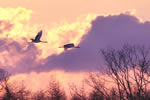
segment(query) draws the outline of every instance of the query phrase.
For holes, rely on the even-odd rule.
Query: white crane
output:
[[[81,48],[79,46],[75,46],[74,43],[68,43],[70,44],[66,44],[62,47],[58,47],[60,48],[64,48],[64,50],[67,50],[69,48]]]
[[[36,39],[31,38],[32,42],[35,43],[44,42],[42,43],[47,43],[47,41],[41,41],[40,39],[42,35],[42,30],[39,32],[38,32],[35,38]]]

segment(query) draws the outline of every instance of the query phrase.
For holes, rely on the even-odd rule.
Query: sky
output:
[[[0,68],[3,68],[12,74],[13,80],[20,80],[27,81],[31,80],[31,84],[38,83],[35,87],[39,87],[46,82],[53,73],[57,79],[63,81],[62,83],[66,84],[69,82],[75,81],[83,79],[86,72],[92,71],[96,71],[98,67],[102,67],[103,60],[100,53],[100,49],[111,47],[114,48],[118,48],[125,44],[133,44],[150,45],[149,39],[150,35],[150,15],[148,10],[150,2],[149,0],[83,0],[44,0],[44,2],[41,0],[12,0],[10,3],[10,0],[0,0],[0,14],[1,12],[0,19]],[[35,35],[41,30],[43,30],[43,34],[41,40],[45,40],[49,43],[45,44],[40,43],[36,44],[29,43],[31,38],[35,37]],[[66,43],[75,43],[75,45],[79,45],[82,48],[76,49],[70,49],[66,51],[57,47],[64,45]],[[42,81],[38,80],[42,77],[46,77]],[[74,78],[72,81],[72,75]],[[30,79],[27,78],[30,76]]]
[[[110,14],[123,12],[134,9],[137,11],[136,14],[136,15],[144,20],[148,20],[150,19],[149,8],[150,1],[148,0],[107,0],[60,0],[44,0],[44,2],[41,0],[12,0],[14,1],[6,0],[0,0],[1,7],[7,7],[12,8],[21,7],[33,10],[34,12],[31,19],[35,23],[50,25],[52,23],[58,22],[63,20],[67,20],[71,21],[76,19],[77,17],[82,15],[86,15],[90,13],[103,14]]]

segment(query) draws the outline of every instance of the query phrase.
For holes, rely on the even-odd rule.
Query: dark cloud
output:
[[[1,53],[6,52],[8,53],[7,57],[4,56],[1,58],[5,59],[5,64],[0,65],[0,67],[6,70],[11,73],[25,72],[29,72],[32,68],[32,67],[37,66],[35,65],[39,63],[37,62],[36,62],[38,57],[36,56],[40,55],[41,52],[37,48],[33,43],[28,43],[22,44],[24,43],[19,43],[18,41],[14,41],[13,39],[4,38],[0,40],[0,53],[3,54]],[[14,58],[15,60],[17,57],[20,58],[16,61],[18,62],[13,62],[15,63],[10,65],[11,61],[15,61]]]
[[[34,67],[40,62],[37,62],[37,58],[39,58],[36,56],[40,55],[41,52],[40,51],[33,43],[28,43],[28,40],[25,38],[19,38],[22,39],[22,42],[24,41],[24,43],[18,42],[20,41],[18,40],[13,39],[13,37],[11,38],[4,37],[0,37],[0,68],[2,68],[6,70],[11,73],[25,72],[29,72],[32,68],[33,67]],[[0,20],[0,34],[5,34],[5,32],[11,32],[12,27],[13,29],[14,24],[11,24],[11,22],[4,20]]]
[[[113,47],[118,48],[124,44],[134,44],[149,45],[150,43],[150,22],[146,22],[142,23],[134,16],[124,14],[120,14],[120,15],[109,16],[105,17],[103,16],[99,16],[92,22],[92,26],[90,31],[89,31],[87,35],[83,36],[81,43],[78,45],[82,48],[78,49],[73,49],[69,51],[63,52],[62,54],[58,55],[49,56],[46,60],[45,58],[45,64],[41,65],[38,65],[40,66],[36,68],[36,70],[41,71],[43,70],[44,71],[52,69],[63,69],[66,71],[86,71],[93,70],[100,66],[102,60],[100,57],[100,49],[109,47]]]
[[[7,38],[7,35],[4,39],[4,37],[0,37],[0,68],[2,68],[10,72],[10,73],[25,72],[29,72],[32,67],[36,66],[37,62],[36,63],[37,59],[37,56],[40,55],[40,50],[38,50],[36,46],[34,44],[30,43],[27,42],[27,39],[23,38],[21,39],[25,42],[23,43],[18,42],[20,41],[15,40],[12,38]],[[6,20],[0,20],[0,34],[5,34],[6,32],[10,33],[12,29],[15,24],[12,24],[10,21]],[[18,57],[17,61],[16,59]],[[15,62],[16,60],[17,62]]]
[[[0,39],[0,53],[4,51],[7,51],[11,55],[13,60],[13,56],[23,55],[15,65],[9,66],[1,65],[0,67],[4,67],[8,69],[9,71],[14,73],[23,72],[28,72],[35,71],[39,72],[44,71],[48,71],[54,69],[62,69],[66,71],[89,71],[94,70],[100,66],[100,65],[103,61],[100,54],[100,49],[111,47],[118,48],[124,44],[133,44],[150,45],[150,22],[141,22],[134,16],[123,14],[119,14],[121,15],[106,16],[106,17],[102,16],[98,16],[94,21],[91,22],[92,26],[88,33],[82,37],[82,40],[79,45],[82,48],[75,48],[68,51],[66,51],[58,55],[53,55],[46,58],[38,62],[37,57],[41,53],[39,49],[33,44],[27,43],[24,45],[18,42],[13,40],[11,42],[7,42],[11,40],[7,39]]]
[[[27,46],[24,50],[23,46],[22,49],[19,45],[19,48],[16,48],[21,56],[22,55],[23,55],[20,59],[16,64],[16,67],[14,71],[19,72],[30,72],[32,68],[37,66],[40,62],[37,62],[38,57],[41,53],[39,49],[32,43],[28,43],[30,44],[26,44]]]

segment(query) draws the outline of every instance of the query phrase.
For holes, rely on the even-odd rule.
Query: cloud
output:
[[[21,72],[26,72],[31,68],[29,67],[37,64],[37,56],[40,55],[40,50],[34,45],[30,43],[28,43],[29,33],[33,31],[28,30],[30,25],[24,23],[29,21],[31,12],[33,11],[29,10],[28,10],[24,8],[0,8],[0,14],[1,12],[0,21],[0,68],[3,68],[8,71],[12,73]],[[34,30],[33,27],[32,29]],[[34,25],[33,26],[34,28]]]
[[[4,13],[7,17],[2,16],[0,19],[4,24],[0,24],[1,32],[0,37],[1,35],[0,44],[0,67],[8,70],[12,73],[17,73],[37,71],[38,72],[47,71],[55,69],[55,70],[59,69],[67,71],[90,71],[95,69],[101,65],[102,59],[99,51],[103,48],[112,47],[118,48],[122,45],[126,43],[133,44],[142,44],[149,45],[150,29],[150,21],[145,22],[141,22],[138,18],[133,15],[130,15],[130,13],[112,15],[104,16],[99,16],[92,14],[85,16],[80,17],[75,21],[70,23],[68,22],[63,22],[63,24],[58,23],[55,27],[43,27],[44,32],[43,33],[42,40],[47,40],[49,44],[34,44],[28,43],[31,37],[34,37],[40,29],[40,25],[33,24],[29,24],[32,11],[24,8],[11,8],[7,9],[1,8],[0,12],[6,12]],[[71,41],[82,48],[76,49],[72,49],[64,52],[63,49],[57,47],[61,46],[66,43],[70,43]],[[12,16],[10,12],[13,12]]]
[[[38,49],[32,44],[28,44],[30,45],[24,44],[25,45],[20,44],[16,41],[9,39],[4,39],[0,40],[0,59],[1,59],[0,63],[0,67],[3,68],[12,73],[21,72],[28,72],[31,66],[36,66],[38,57],[36,57],[40,54],[40,50],[39,52]]]
[[[42,25],[38,25],[31,23],[30,24],[30,19],[32,12],[31,10],[23,8],[0,8],[0,13],[2,13],[2,16],[0,16],[0,63],[0,67],[5,69],[9,71],[10,73],[27,72],[33,71],[36,66],[42,64],[44,64],[43,59],[55,54],[57,55],[63,52],[63,50],[59,48],[58,47],[65,43],[69,42],[73,42],[77,44],[79,43],[81,38],[87,31],[91,26],[91,20],[95,18],[97,16],[95,15],[91,15],[83,16],[79,17],[76,21],[70,23],[66,22],[61,23],[49,28],[47,27],[43,27]],[[43,43],[35,44],[29,43],[31,38],[35,37],[38,31],[41,30],[41,26],[43,30],[42,40],[44,40],[48,41],[48,44],[41,44]]]
[[[69,23],[68,21],[63,21],[60,23],[55,23],[55,26],[54,26],[50,28],[47,27],[45,31],[47,31],[44,33],[47,33],[45,37],[47,39],[48,43],[48,46],[47,44],[45,45],[42,44],[37,47],[42,50],[42,53],[40,57],[43,58],[47,58],[47,57],[55,54],[58,55],[63,52],[63,49],[57,48],[59,47],[66,43],[70,42],[74,42],[75,44],[79,44],[81,39],[83,35],[85,35],[90,28],[91,26],[91,21],[96,18],[96,15],[94,14],[90,14],[85,16],[80,16],[74,21]]]
[[[134,16],[133,15],[125,14],[119,14],[119,15],[99,16],[92,22],[92,26],[88,33],[83,36],[81,41],[79,45],[82,48],[78,49],[72,49],[68,51],[62,53],[58,55],[49,56],[49,57],[45,59],[45,64],[41,67],[40,65],[37,69],[40,67],[43,68],[39,70],[44,70],[46,71],[52,69],[62,69],[68,71],[89,71],[94,70],[98,67],[100,67],[101,62],[102,64],[102,60],[99,50],[100,52],[100,49],[109,47],[118,48],[124,44],[131,44],[150,45],[149,39],[150,37],[150,23],[149,21],[145,22],[140,22],[140,20]]]

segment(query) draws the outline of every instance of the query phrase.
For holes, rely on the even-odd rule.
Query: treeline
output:
[[[8,83],[9,77],[10,76],[7,72],[2,69],[0,71],[0,87],[1,85],[0,94],[0,99],[3,100],[150,100],[150,48],[143,46],[137,46],[125,45],[120,49],[105,49],[101,50],[101,55],[103,56],[104,62],[105,64],[96,71],[98,72],[90,73],[89,72],[89,76],[85,79],[83,84],[79,87],[73,84],[69,85],[70,89],[66,91],[71,94],[70,95],[66,94],[66,92],[58,81],[54,80],[50,81],[48,86],[45,90],[41,90],[35,93],[32,93],[23,85],[16,87],[15,87],[11,84]],[[88,85],[89,89],[86,89]]]

